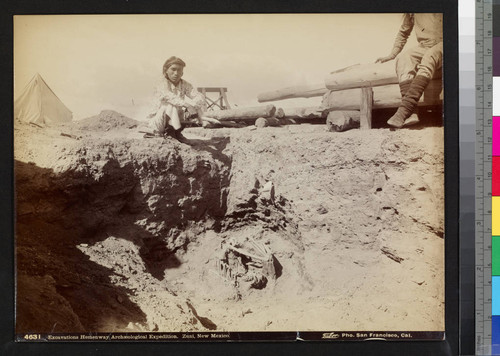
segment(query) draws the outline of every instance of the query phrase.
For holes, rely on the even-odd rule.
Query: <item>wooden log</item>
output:
[[[276,117],[280,119],[284,118],[285,114],[284,110],[281,108],[277,108],[276,112],[275,113],[275,117]]]
[[[373,97],[373,89],[370,87],[361,89],[360,108],[360,128],[364,130],[372,128],[372,119]]]
[[[232,121],[219,121],[221,122],[217,123],[208,122],[203,125],[203,128],[209,129],[225,127],[232,128],[243,128],[248,126],[245,124],[239,123]]]
[[[340,132],[355,128],[360,128],[360,111],[331,111],[328,115],[326,120],[327,130],[331,132]]]
[[[66,137],[72,138],[76,140],[79,140],[80,138],[80,137],[73,135],[61,132],[60,135]]]
[[[273,117],[266,118],[260,117],[255,122],[255,126],[261,128],[271,126],[279,126],[281,123],[280,119]]]
[[[226,110],[220,110],[208,111],[204,113],[204,116],[216,119],[220,121],[236,121],[241,120],[256,119],[260,117],[272,117],[275,113],[276,109],[274,105],[269,104],[268,106],[239,108]]]
[[[395,69],[395,61],[389,61],[384,63],[377,63],[363,64],[352,66],[341,71],[334,72],[325,78],[325,85],[328,90],[342,90],[365,87],[372,87],[398,83],[398,80]]]
[[[246,127],[246,125],[232,121],[221,121],[220,124],[223,127],[228,127],[241,128]]]
[[[203,116],[202,119],[201,117],[203,123],[207,122],[208,123],[215,124],[219,124],[220,126],[221,122],[219,120],[212,118]]]
[[[361,89],[350,89],[339,91],[331,91],[324,95],[321,104],[327,111],[336,110],[360,110],[360,105]],[[398,84],[392,84],[373,88],[373,109],[395,108],[399,106],[401,102],[400,88]],[[441,104],[440,94],[442,90],[442,82],[439,78],[430,82],[419,102],[419,106],[432,106]]]
[[[276,117],[281,118],[288,118],[292,119],[303,118],[319,118],[326,117],[326,113],[323,107],[295,107],[293,108],[279,108],[276,113]]]
[[[297,86],[293,86],[259,94],[257,98],[259,102],[264,102],[294,98],[305,98],[316,97],[324,95],[328,90],[322,82],[318,84]]]
[[[298,124],[297,120],[292,118],[281,118],[280,121],[280,125],[294,125]]]

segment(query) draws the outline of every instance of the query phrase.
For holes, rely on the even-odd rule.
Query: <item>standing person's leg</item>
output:
[[[416,75],[410,83],[406,92],[402,98],[401,104],[397,111],[388,121],[391,126],[400,127],[417,123],[418,122],[418,118],[415,113],[417,109],[418,103],[424,90],[433,76],[436,70],[442,67],[442,41],[434,46],[426,50],[416,68]]]

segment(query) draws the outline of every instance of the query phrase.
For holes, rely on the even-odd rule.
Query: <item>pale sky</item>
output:
[[[401,14],[245,14],[239,15],[36,15],[14,16],[14,99],[18,96],[24,87],[35,74],[39,73],[51,88],[73,113],[75,120],[98,114],[102,110],[111,109],[138,120],[143,120],[151,101],[155,85],[162,77],[162,66],[166,59],[173,55],[180,57],[187,63],[183,78],[197,87],[227,87],[229,103],[240,107],[262,105],[257,102],[257,94],[290,86],[322,83],[329,72],[354,64],[374,62],[376,58],[389,54],[401,22]],[[321,98],[280,100],[273,103],[279,107],[318,105]],[[407,46],[417,44],[413,33]]]

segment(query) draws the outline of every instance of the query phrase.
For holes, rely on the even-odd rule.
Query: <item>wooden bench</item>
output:
[[[217,108],[221,110],[232,109],[228,101],[226,96],[227,88],[221,87],[200,87],[196,89],[204,95],[208,110],[209,109]],[[210,98],[206,93],[217,93],[218,97],[215,99]]]

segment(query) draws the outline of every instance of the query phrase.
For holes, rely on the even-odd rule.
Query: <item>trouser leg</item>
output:
[[[182,109],[169,104],[161,106],[154,116],[152,118],[150,122],[150,127],[154,130],[161,134],[164,134],[169,126],[176,130],[180,129],[182,127],[181,122],[183,115]]]
[[[442,58],[443,44],[441,42],[430,48],[427,48],[419,46],[402,53],[397,59],[396,64],[396,71],[398,76],[402,98],[402,102],[396,113],[388,120],[388,124],[395,127],[400,127],[415,124],[419,122],[418,116],[416,114],[419,100],[430,80],[438,74],[438,70],[442,68]],[[415,82],[418,77],[419,79]]]
[[[168,111],[169,111],[169,115],[170,119],[169,124],[171,126],[176,130],[181,129],[182,125],[181,123],[183,119],[183,113],[182,108],[174,107],[176,106],[169,105],[170,107]]]
[[[411,80],[416,76],[417,68],[427,49],[421,46],[417,46],[404,51],[399,54],[396,58],[396,71],[398,78],[399,83],[405,82]]]
[[[417,75],[424,76],[431,79],[437,75],[437,71],[442,69],[442,64],[443,44],[444,43],[440,42],[432,47],[428,49],[424,54],[420,62],[417,66]]]
[[[151,119],[149,125],[154,131],[162,135],[163,135],[165,131],[168,124],[169,119],[167,115],[165,113],[164,108],[160,108],[156,113]]]

